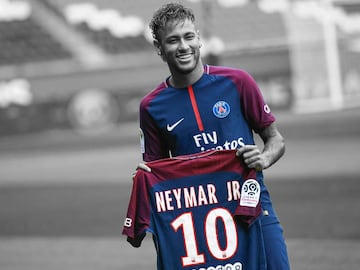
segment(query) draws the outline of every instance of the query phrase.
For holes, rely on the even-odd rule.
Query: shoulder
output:
[[[144,109],[148,107],[153,100],[163,91],[167,88],[166,84],[164,82],[160,84],[155,88],[153,89],[141,99],[140,105],[140,109]]]
[[[239,68],[230,67],[226,66],[215,66],[209,65],[207,68],[207,72],[210,74],[216,75],[233,76],[250,76],[248,72],[246,70]]]
[[[237,84],[256,84],[254,79],[247,71],[243,69],[224,66],[210,66],[209,64],[208,69],[208,74],[216,76],[221,76],[226,77],[232,80]]]

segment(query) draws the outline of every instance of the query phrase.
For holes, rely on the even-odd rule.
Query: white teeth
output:
[[[181,59],[186,59],[191,57],[191,54],[186,54],[184,55],[178,55],[177,57]]]

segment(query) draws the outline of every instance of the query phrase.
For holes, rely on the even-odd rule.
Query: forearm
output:
[[[264,147],[262,153],[263,158],[264,162],[264,169],[268,168],[278,161],[283,155],[285,152],[285,142],[283,137],[278,130],[274,124],[271,125],[265,129],[259,134],[264,142]]]

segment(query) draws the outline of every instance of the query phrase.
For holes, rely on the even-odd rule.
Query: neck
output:
[[[185,74],[177,72],[171,71],[171,76],[169,80],[170,85],[171,85],[176,88],[184,88],[194,84],[196,82],[201,78],[204,72],[204,69],[202,64],[198,65],[196,69],[195,69],[191,72],[187,74]]]

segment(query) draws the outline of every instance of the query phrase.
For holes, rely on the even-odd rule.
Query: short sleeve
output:
[[[266,103],[263,97],[262,93],[254,79],[251,76],[251,75],[244,71],[241,71],[240,74],[241,79],[238,84],[240,93],[243,111],[244,115],[252,129],[257,133],[272,124],[276,120],[269,107]]]
[[[154,119],[150,114],[148,110],[151,100],[153,97],[154,93],[152,93],[145,97],[140,104],[139,113],[140,123],[141,141],[141,145],[143,160],[147,162],[156,160],[168,157],[168,152],[167,145],[163,142],[165,141]]]

